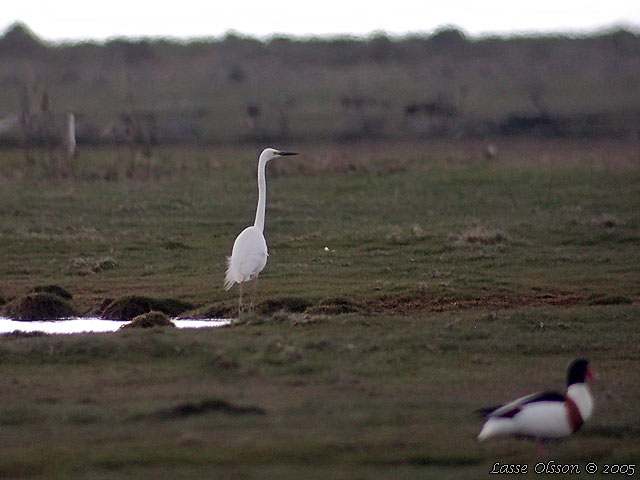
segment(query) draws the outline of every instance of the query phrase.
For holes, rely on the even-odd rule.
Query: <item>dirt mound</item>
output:
[[[550,305],[557,306],[578,305],[586,303],[584,297],[578,293],[566,292],[555,292],[538,293],[534,295],[494,295],[480,296],[476,298],[462,298],[450,296],[441,296],[436,293],[413,291],[398,295],[383,295],[368,302],[368,306],[372,312],[391,314],[408,314],[423,311],[430,311],[437,312],[476,309],[505,309],[532,306]]]
[[[308,313],[335,315],[349,313],[361,313],[367,310],[364,307],[346,298],[340,297],[335,297],[333,298],[327,298],[322,300],[317,304],[307,310]]]
[[[184,312],[193,308],[191,304],[175,299],[156,299],[148,297],[132,295],[111,301],[98,315],[104,319],[124,321],[129,321],[140,315],[153,311],[161,312],[171,317],[175,317]]]
[[[141,420],[151,418],[166,420],[179,419],[196,415],[201,415],[213,412],[218,412],[233,415],[266,415],[266,410],[260,407],[254,406],[244,406],[236,405],[224,400],[218,399],[209,399],[194,403],[184,403],[170,409],[162,410],[146,415],[135,416],[132,420]]]
[[[129,323],[122,326],[121,329],[138,328],[150,328],[164,326],[175,327],[167,315],[161,312],[156,311],[152,311],[136,317]]]
[[[633,300],[625,296],[619,295],[592,295],[588,301],[588,305],[594,306],[599,305],[611,305],[632,304]]]
[[[56,295],[61,298],[67,300],[72,300],[73,296],[69,291],[64,288],[57,285],[51,284],[53,285],[47,285],[37,286],[31,289],[29,293],[47,293],[51,294]]]
[[[312,304],[312,302],[304,298],[298,297],[281,297],[283,298],[269,299],[259,304],[256,309],[260,313],[268,315],[278,311],[283,310],[294,313],[301,313],[307,310]]]
[[[218,319],[231,318],[237,316],[238,312],[237,304],[232,305],[226,304],[209,304],[211,305],[206,305],[199,308],[182,313],[178,318],[207,319],[212,319],[210,318]]]
[[[364,306],[343,297],[334,297],[330,298],[326,298],[322,300],[316,305],[308,310],[309,313],[323,313],[329,315],[339,315],[345,313],[364,313],[368,310]]]
[[[3,315],[12,319],[22,321],[49,320],[57,320],[63,318],[68,318],[77,315],[74,309],[68,301],[54,294],[48,293],[30,293],[26,295],[15,299],[2,308]]]

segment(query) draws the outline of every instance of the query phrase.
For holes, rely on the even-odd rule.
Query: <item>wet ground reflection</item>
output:
[[[90,333],[109,332],[115,332],[123,325],[130,322],[107,320],[96,318],[75,318],[51,321],[18,321],[5,318],[0,318],[0,334],[17,331],[26,332],[40,332],[54,334]],[[179,328],[207,328],[224,326],[229,324],[230,320],[218,319],[176,319],[171,321]]]

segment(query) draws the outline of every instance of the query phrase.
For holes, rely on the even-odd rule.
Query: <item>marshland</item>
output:
[[[211,329],[134,328],[111,333],[63,335],[13,333],[0,336],[0,478],[173,478],[484,478],[496,462],[533,465],[540,460],[535,444],[512,439],[478,444],[476,437],[483,422],[473,411],[534,391],[564,388],[565,368],[573,358],[587,357],[600,378],[593,386],[595,414],[574,437],[550,446],[548,457],[559,463],[637,464],[640,445],[639,415],[640,183],[638,36],[625,31],[587,38],[496,39],[473,41],[449,31],[424,39],[305,42],[283,39],[261,42],[233,36],[216,43],[128,42],[49,46],[18,30],[0,41],[0,105],[7,116],[0,153],[0,293],[4,310],[44,285],[77,315],[110,311],[132,296],[171,316],[233,319],[231,326]],[[256,161],[266,146],[298,151],[299,155],[269,164],[266,229],[270,260],[260,277],[256,311],[237,316],[237,292],[221,289],[233,238],[253,220],[256,202]],[[70,155],[63,138],[68,111],[76,112],[77,151]],[[24,122],[27,106],[35,108],[32,127]],[[260,68],[280,61],[278,73]]]

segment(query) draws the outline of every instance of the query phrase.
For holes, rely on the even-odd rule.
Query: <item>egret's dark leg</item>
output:
[[[239,314],[240,316],[243,312],[243,282],[239,282]]]
[[[257,291],[258,276],[256,276],[253,280],[251,299],[250,306],[250,311],[253,311],[254,307],[254,303]]]

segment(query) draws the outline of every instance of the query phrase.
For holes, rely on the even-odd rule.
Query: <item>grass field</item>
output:
[[[270,248],[269,264],[260,278],[258,314],[242,317],[234,326],[215,330],[188,331],[165,329],[61,337],[8,335],[0,336],[0,477],[61,479],[160,478],[408,478],[485,478],[495,462],[536,464],[541,459],[534,444],[508,440],[478,445],[475,439],[481,424],[472,411],[537,389],[562,389],[567,363],[578,356],[589,357],[601,380],[594,386],[596,409],[593,419],[574,437],[551,447],[548,459],[563,463],[636,464],[640,461],[638,303],[640,299],[640,177],[638,145],[630,142],[546,141],[497,141],[498,158],[485,161],[481,142],[441,142],[275,145],[302,152],[298,158],[275,160],[269,167],[266,237]],[[256,199],[255,166],[261,146],[163,149],[149,158],[131,158],[126,150],[85,150],[72,162],[25,161],[19,150],[0,153],[0,296],[6,301],[38,285],[57,284],[71,291],[76,309],[87,312],[106,299],[133,294],[176,298],[194,304],[196,314],[234,311],[237,293],[221,290],[226,259],[236,234],[253,220]]]

